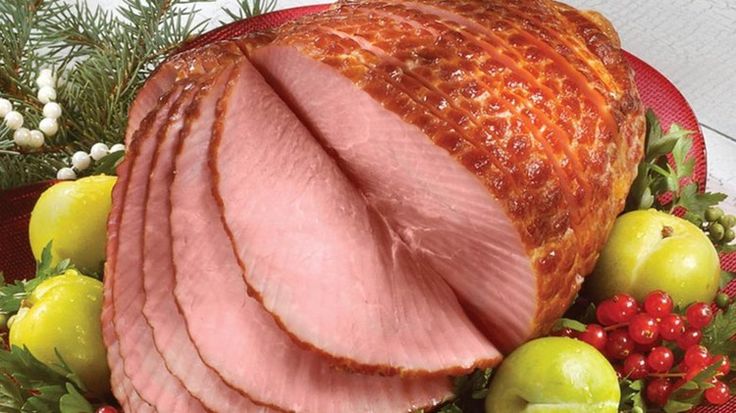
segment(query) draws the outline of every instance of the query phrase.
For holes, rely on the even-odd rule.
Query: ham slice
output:
[[[150,329],[141,312],[144,302],[142,279],[140,275],[142,260],[142,233],[146,192],[148,187],[148,175],[159,141],[171,132],[168,123],[156,133],[137,137],[141,140],[137,153],[129,153],[129,161],[131,165],[128,188],[125,194],[125,205],[120,214],[117,230],[117,248],[115,252],[114,267],[111,268],[111,299],[114,313],[113,322],[119,340],[120,352],[125,373],[141,397],[160,411],[173,412],[205,412],[204,408],[200,402],[185,390],[179,379],[169,373],[160,354],[156,351]],[[194,92],[189,82],[176,84],[173,94],[177,96],[172,102],[165,119],[169,118],[190,102]]]
[[[103,339],[107,348],[108,363],[111,367],[111,379],[112,391],[125,408],[129,399],[138,399],[147,404],[134,389],[131,393],[132,385],[124,371],[122,354],[120,350],[119,336],[116,330],[112,287],[115,269],[117,268],[117,252],[118,248],[120,223],[121,218],[131,173],[140,146],[137,142],[129,147],[126,160],[119,166],[117,171],[118,179],[112,193],[112,205],[108,221],[108,228],[107,257],[104,282],[104,303],[101,316]],[[154,109],[150,112],[142,122],[142,129],[137,133],[143,142],[147,140],[163,126],[174,103],[181,91],[175,88],[164,95]]]
[[[357,375],[335,369],[317,354],[298,348],[254,299],[248,298],[240,269],[231,249],[221,247],[229,243],[211,192],[210,174],[204,156],[210,143],[209,126],[215,118],[214,107],[206,106],[200,116],[193,121],[192,132],[183,140],[181,150],[176,159],[176,173],[171,189],[171,225],[176,281],[175,293],[178,304],[186,320],[190,335],[204,361],[215,369],[229,383],[246,393],[256,402],[276,407],[285,411],[312,412],[391,412],[408,411],[435,404],[450,395],[449,381],[443,377],[432,379],[407,379]],[[246,116],[258,124],[261,134],[240,136],[239,147],[235,155],[252,154],[251,147],[264,146],[263,136],[272,136],[274,147],[278,147],[276,139],[289,140],[288,135],[268,133],[277,125],[265,119],[270,116],[281,116],[285,107],[250,65],[244,60],[238,67],[237,75],[228,86],[229,94],[218,103],[219,133],[231,133],[224,125],[237,124],[234,119]],[[266,161],[254,154],[241,158],[244,166]],[[292,117],[280,124],[299,130],[299,126]],[[166,289],[166,282],[159,279],[156,288]],[[269,111],[253,108],[255,104],[268,106]],[[157,276],[167,278],[168,272],[163,270]],[[165,327],[170,330],[177,327],[171,324]]]
[[[146,297],[143,313],[152,328],[155,343],[171,373],[180,379],[186,388],[211,411],[267,412],[271,410],[257,407],[247,398],[222,381],[217,372],[204,364],[188,335],[184,320],[174,300],[174,277],[172,263],[171,240],[169,230],[169,190],[174,174],[174,160],[177,150],[183,143],[183,139],[190,140],[200,136],[209,137],[214,119],[214,109],[219,98],[223,93],[230,71],[224,70],[208,82],[201,84],[193,103],[181,109],[169,120],[172,124],[161,142],[150,174],[145,216],[143,280]],[[177,352],[165,351],[169,348],[178,348]],[[228,355],[229,351],[221,354]]]

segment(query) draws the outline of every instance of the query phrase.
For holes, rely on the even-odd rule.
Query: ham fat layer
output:
[[[267,32],[200,48],[172,57],[155,72],[132,105],[126,139],[131,148],[120,169],[110,217],[103,325],[115,394],[128,411],[194,412],[199,411],[398,412],[436,405],[451,394],[446,376],[496,364],[504,353],[530,338],[544,333],[568,306],[590,269],[623,203],[641,154],[644,128],[643,109],[614,32],[605,19],[549,0],[385,0],[345,2]]]

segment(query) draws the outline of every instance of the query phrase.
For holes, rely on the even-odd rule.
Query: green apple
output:
[[[52,265],[56,265],[60,260],[68,258],[78,268],[87,273],[100,271],[105,257],[107,217],[111,206],[111,191],[116,181],[116,177],[101,175],[82,178],[76,181],[59,182],[45,191],[38,200],[32,212],[29,227],[29,236],[33,253],[36,259],[40,261],[43,250],[48,243],[52,241]]]
[[[505,359],[492,380],[485,404],[487,413],[520,413],[524,412],[567,413],[617,413],[620,399],[620,390],[616,372],[606,358],[595,348],[581,341],[565,337],[545,337],[528,342],[517,349]]]
[[[100,322],[103,295],[101,282],[93,278],[82,275],[74,270],[68,270],[64,274],[50,278],[41,283],[24,302],[19,312],[15,315],[10,327],[9,339],[12,346],[25,347],[39,360],[50,366],[59,363],[56,350],[73,371],[78,374],[90,391],[98,395],[103,395],[109,392],[109,379],[110,373],[107,363]]]
[[[595,301],[601,301],[619,293],[628,293],[641,302],[649,292],[656,290],[667,291],[677,305],[684,306],[697,301],[712,302],[719,288],[720,272],[719,257],[712,243],[701,229],[688,221],[666,213],[651,209],[629,212],[618,218],[593,272],[586,281],[584,286],[586,294]]]

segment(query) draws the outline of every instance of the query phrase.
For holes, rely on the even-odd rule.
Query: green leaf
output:
[[[115,169],[120,162],[122,162],[125,152],[121,150],[122,151],[118,151],[110,153],[98,161],[91,175],[98,175],[102,174],[109,175],[115,175],[116,171]]]
[[[695,161],[689,154],[692,146],[692,140],[685,136],[680,136],[677,140],[672,150],[672,156],[675,166],[675,171],[678,178],[688,177],[692,175]]]
[[[12,346],[10,351],[0,350],[0,406],[6,407],[8,412],[60,413],[62,399],[66,396],[66,402],[73,406],[85,406],[80,400],[82,388],[75,384],[81,382],[59,355],[59,362],[53,366],[46,365],[34,357],[27,348]],[[92,412],[90,405],[88,410],[80,410],[79,412]],[[62,413],[72,413],[76,410],[68,410]]]
[[[575,331],[582,332],[586,330],[587,326],[581,322],[573,319],[565,318],[560,318],[555,322],[553,326],[552,331],[558,331],[564,328],[569,328]]]
[[[637,409],[643,413],[647,413],[647,407],[641,392],[645,386],[643,379],[632,381],[628,379],[624,379],[620,382],[621,392],[619,411],[633,411]]]
[[[94,413],[94,408],[79,392],[71,383],[67,383],[66,386],[67,393],[62,396],[59,401],[59,408],[61,413]]]
[[[708,348],[711,354],[717,354],[726,355],[730,358],[736,358],[736,342],[732,339],[736,333],[736,306],[729,306],[725,311],[721,310],[717,311],[713,320],[708,326],[704,327],[702,331],[703,335],[701,344]]]
[[[473,373],[466,375],[454,378],[454,395],[455,397],[438,406],[436,412],[454,413],[458,412],[463,413],[482,413],[484,410],[484,400],[487,394],[493,369],[476,369]]]
[[[41,261],[37,263],[37,271],[34,278],[27,280],[18,280],[11,284],[3,284],[0,288],[0,312],[9,316],[17,313],[23,302],[35,289],[39,285],[48,278],[59,275],[70,269],[74,268],[68,259],[62,261],[55,266],[52,266],[52,255],[51,251],[52,245],[51,241],[43,248]]]
[[[669,399],[663,409],[667,413],[675,413],[686,412],[692,409],[695,406],[691,403],[680,402],[675,400]]]
[[[689,213],[693,214],[702,220],[704,220],[704,216],[705,210],[709,207],[717,205],[728,197],[726,194],[709,192],[699,193],[698,188],[696,183],[691,182],[683,187],[677,205],[679,205],[686,209]]]

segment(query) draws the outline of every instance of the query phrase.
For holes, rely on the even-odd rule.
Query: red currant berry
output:
[[[676,341],[677,344],[681,349],[686,350],[691,347],[699,344],[702,338],[702,334],[699,330],[691,328],[687,328],[685,331]]]
[[[725,403],[729,400],[730,396],[730,391],[727,385],[720,381],[715,381],[714,386],[705,390],[704,395],[707,401],[712,404],[717,405],[721,405]]]
[[[610,315],[615,323],[624,323],[630,320],[638,311],[638,303],[633,297],[627,294],[617,294],[610,299],[614,305],[614,309]]]
[[[669,314],[664,316],[663,316],[659,322],[659,329],[660,335],[664,340],[674,341],[681,337],[685,331],[685,323],[683,319],[680,315],[674,314]]]
[[[610,359],[622,360],[632,353],[634,347],[634,343],[629,336],[626,329],[618,329],[609,333],[605,348],[605,353]]]
[[[646,312],[654,317],[661,318],[671,313],[673,308],[673,302],[670,296],[665,292],[660,290],[656,290],[647,295],[644,300],[644,307]]]
[[[652,349],[647,358],[647,364],[650,369],[655,372],[660,373],[664,373],[668,371],[672,368],[674,361],[674,356],[671,350],[666,347],[660,346]]]
[[[646,395],[648,400],[654,404],[658,406],[664,406],[667,400],[672,389],[672,387],[668,379],[664,378],[658,378],[649,382],[646,389]]]
[[[596,324],[589,324],[584,332],[580,333],[578,339],[583,341],[589,344],[594,347],[600,351],[604,351],[607,339],[607,334],[604,329],[600,325]]]
[[[634,380],[640,379],[646,377],[648,373],[647,364],[646,358],[642,354],[638,353],[632,353],[624,359],[623,370],[624,376]]]
[[[111,406],[102,406],[96,410],[96,413],[117,413],[117,409]]]
[[[703,368],[709,365],[711,361],[710,355],[707,349],[703,346],[699,345],[694,345],[696,346],[692,346],[685,351],[684,360],[686,365],[689,369],[698,368]]]
[[[724,375],[729,373],[731,368],[730,363],[728,356],[722,355],[715,355],[712,360],[713,364],[717,364],[717,370],[719,373]]]
[[[617,310],[615,310],[615,304],[610,300],[605,300],[598,304],[596,308],[596,317],[599,323],[605,326],[616,324],[616,322],[613,317],[613,312]]]
[[[654,317],[645,313],[641,313],[632,317],[629,323],[628,330],[631,339],[637,343],[644,344],[649,344],[654,342],[658,339],[659,333],[658,325]]]
[[[701,329],[706,326],[712,321],[713,317],[713,313],[709,305],[701,302],[695,303],[689,306],[686,311],[686,317],[688,322],[690,326],[696,329]]]

